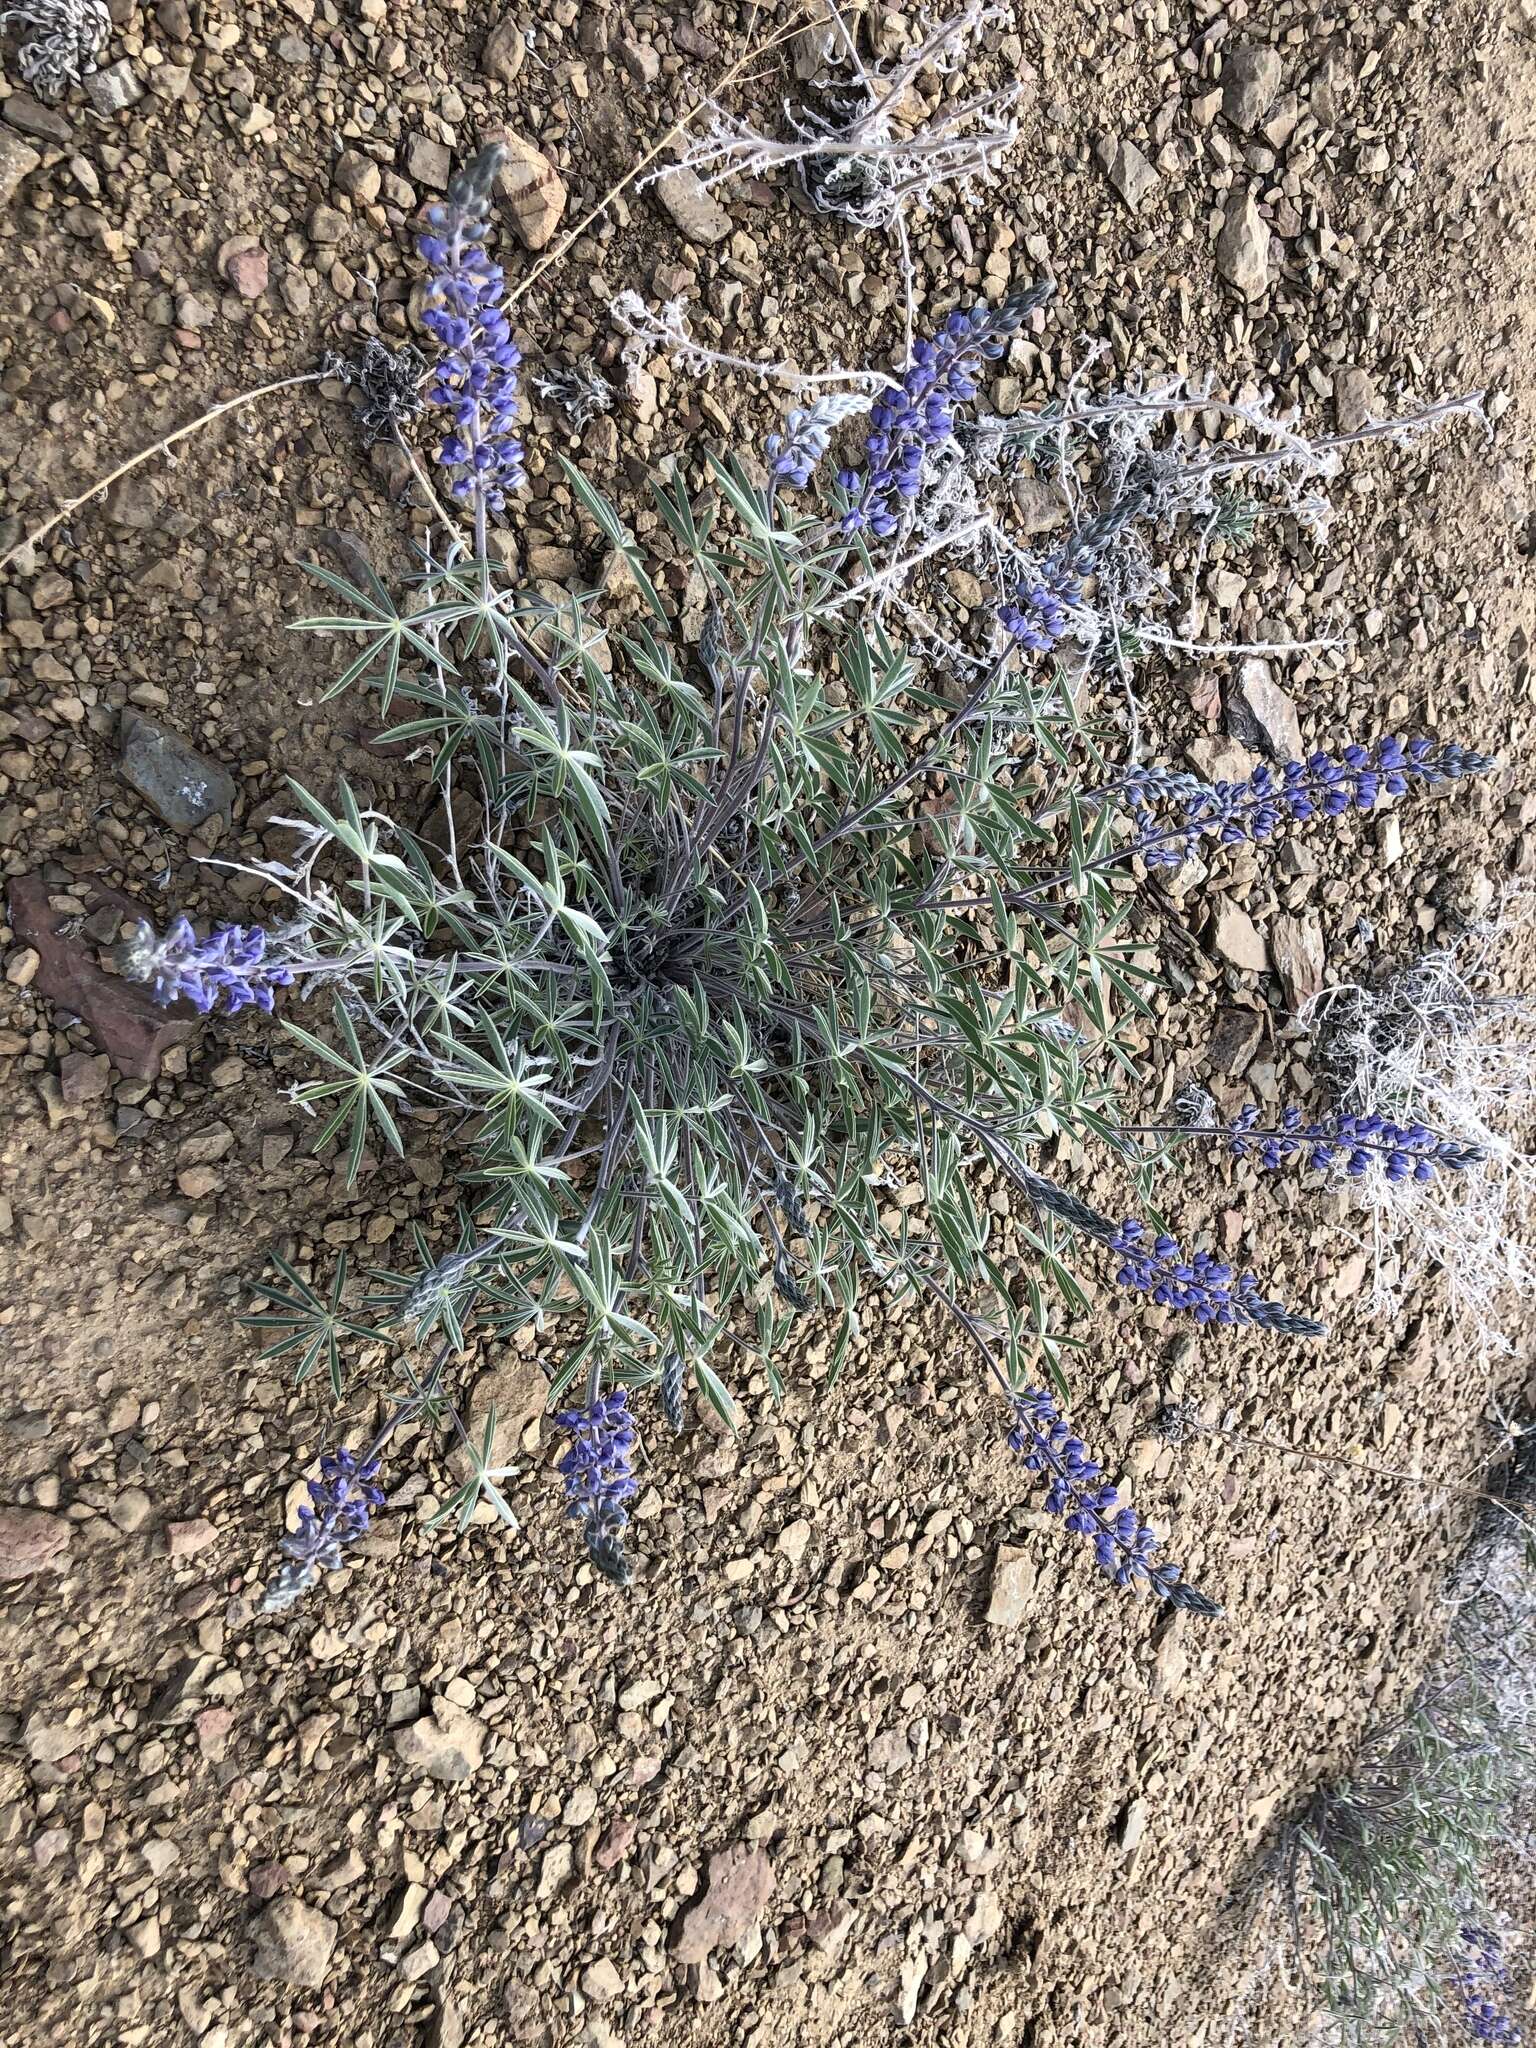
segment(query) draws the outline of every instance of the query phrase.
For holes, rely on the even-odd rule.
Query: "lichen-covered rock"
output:
[[[214,814],[228,814],[236,794],[236,783],[224,768],[200,753],[172,728],[131,709],[124,712],[121,731],[120,773],[167,825],[190,834]]]

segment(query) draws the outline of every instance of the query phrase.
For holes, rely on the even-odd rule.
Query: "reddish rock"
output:
[[[232,1709],[225,1707],[208,1707],[194,1716],[194,1725],[201,1754],[210,1762],[222,1761],[226,1753],[229,1736],[235,1717]]]
[[[251,300],[261,297],[269,284],[269,256],[260,246],[236,251],[229,256],[224,266],[226,278],[241,298]]]
[[[0,1506],[0,1580],[23,1579],[59,1564],[69,1549],[72,1526],[62,1518],[40,1510],[11,1506]]]
[[[275,1898],[287,1892],[291,1881],[290,1873],[281,1861],[269,1861],[252,1867],[247,1876],[247,1889],[250,1896],[265,1901]]]
[[[709,1885],[702,1899],[684,1913],[674,1947],[675,1960],[684,1965],[704,1963],[715,1948],[729,1948],[741,1941],[760,1917],[772,1893],[775,1880],[772,1866],[764,1850],[739,1842],[709,1857]]]
[[[201,1020],[193,1007],[183,1000],[162,1009],[143,987],[108,972],[97,964],[95,945],[78,929],[79,913],[54,910],[40,874],[15,878],[9,889],[9,914],[18,942],[35,950],[40,959],[31,986],[61,1009],[80,1017],[121,1074],[154,1081],[166,1052],[189,1038]],[[142,916],[141,908],[114,891],[85,882],[71,883],[71,893],[86,902],[88,916],[107,908],[125,916]]]
[[[216,1540],[218,1531],[205,1517],[171,1522],[165,1528],[167,1555],[174,1559],[191,1556]]]
[[[613,1819],[594,1855],[594,1863],[602,1871],[611,1871],[628,1854],[637,1833],[637,1822],[632,1816]]]

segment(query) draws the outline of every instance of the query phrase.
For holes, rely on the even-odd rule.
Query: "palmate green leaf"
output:
[[[299,1351],[294,1384],[302,1384],[324,1360],[334,1397],[340,1399],[344,1387],[340,1342],[344,1335],[375,1342],[379,1334],[373,1326],[344,1315],[341,1306],[348,1276],[348,1257],[344,1250],[337,1256],[329,1298],[322,1297],[279,1253],[269,1255],[286,1284],[279,1288],[261,1279],[254,1288],[271,1306],[265,1311],[241,1316],[246,1326],[274,1333],[274,1340],[263,1347],[262,1358],[276,1358]]]
[[[362,616],[313,616],[290,622],[290,630],[321,634],[370,634],[370,645],[349,663],[340,676],[322,692],[321,702],[338,696],[377,662],[383,661],[382,698],[386,710],[397,683],[402,650],[408,646],[440,673],[454,673],[448,657],[419,628],[420,619],[433,617],[434,613],[415,614],[416,624],[399,614],[383,585],[371,574],[370,593],[365,593],[317,563],[299,563],[300,569],[344,600],[356,606]],[[454,608],[446,608],[439,616],[452,618]]]
[[[282,1019],[282,1028],[306,1047],[324,1065],[336,1071],[337,1078],[303,1083],[293,1097],[301,1106],[328,1102],[334,1105],[312,1147],[317,1153],[346,1127],[348,1134],[347,1185],[356,1185],[370,1127],[376,1128],[390,1150],[403,1157],[403,1141],[387,1100],[403,1100],[404,1088],[393,1076],[408,1056],[403,1046],[370,1059],[365,1055],[349,1015],[339,996],[334,1001],[334,1016],[343,1041],[342,1048],[332,1047],[286,1017]]]
[[[497,1418],[496,1408],[490,1405],[478,1445],[465,1435],[460,1446],[471,1462],[471,1475],[428,1520],[426,1526],[431,1530],[452,1519],[459,1535],[467,1530],[482,1502],[488,1503],[506,1527],[515,1532],[521,1526],[500,1488],[500,1482],[517,1474],[517,1466],[492,1466]]]
[[[663,626],[670,626],[669,616],[645,566],[645,559],[633,535],[608,501],[573,464],[561,456],[559,460],[561,468],[582,506],[612,546],[621,556],[650,610]]]

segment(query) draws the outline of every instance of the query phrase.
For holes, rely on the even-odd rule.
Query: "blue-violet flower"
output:
[[[516,433],[519,355],[504,308],[505,274],[480,245],[489,231],[486,212],[500,150],[484,151],[450,186],[445,203],[432,206],[427,215],[429,231],[418,238],[419,251],[431,271],[421,321],[444,351],[436,366],[430,399],[450,412],[454,425],[439,449],[437,460],[452,473],[448,490],[461,501],[478,495],[492,514],[503,510],[508,495],[525,483],[523,451]]]
[[[377,1455],[363,1457],[344,1449],[322,1457],[320,1479],[308,1482],[312,1504],[299,1509],[297,1528],[283,1538],[278,1547],[286,1560],[263,1595],[262,1612],[284,1611],[316,1582],[322,1570],[336,1570],[345,1562],[345,1548],[368,1531],[373,1511],[384,1504],[384,1493],[376,1483],[381,1463]]]
[[[1072,612],[1082,603],[1081,579],[1062,556],[1056,554],[1023,573],[1014,587],[1011,600],[998,608],[999,621],[1025,651],[1047,653],[1069,630]]]
[[[1410,1179],[1422,1183],[1431,1181],[1440,1169],[1459,1173],[1487,1158],[1485,1147],[1439,1136],[1422,1124],[1400,1125],[1375,1112],[1355,1116],[1335,1115],[1304,1123],[1300,1110],[1286,1109],[1277,1130],[1259,1130],[1259,1109],[1249,1104],[1227,1129],[1228,1148],[1235,1157],[1252,1160],[1263,1170],[1277,1170],[1300,1157],[1314,1169],[1342,1169],[1350,1178],[1362,1178],[1375,1164],[1394,1184]]]
[[[1440,747],[1425,737],[1405,742],[1389,735],[1367,747],[1348,745],[1336,757],[1322,751],[1273,769],[1262,764],[1244,781],[1209,784],[1192,777],[1160,770],[1131,769],[1102,795],[1125,802],[1138,816],[1137,848],[1149,866],[1177,867],[1202,839],[1223,843],[1262,842],[1315,816],[1336,817],[1351,809],[1371,810],[1380,798],[1399,799],[1414,783],[1435,786],[1490,771],[1499,764],[1495,759],[1452,743]]]
[[[1120,1507],[1117,1488],[1104,1482],[1102,1466],[1089,1455],[1083,1442],[1070,1432],[1052,1395],[1032,1387],[1010,1397],[1015,1421],[1008,1438],[1010,1448],[1022,1457],[1025,1469],[1047,1481],[1046,1512],[1063,1517],[1067,1528],[1090,1538],[1098,1565],[1122,1588],[1142,1578],[1160,1598],[1183,1610],[1209,1617],[1221,1613],[1220,1606],[1184,1581],[1178,1565],[1151,1561],[1159,1541],[1130,1507]]]
[[[975,396],[982,361],[1000,357],[1028,314],[1043,301],[1038,289],[1013,296],[995,307],[976,305],[969,313],[951,312],[938,339],[918,341],[897,385],[879,393],[871,410],[871,430],[866,443],[867,473],[846,469],[838,478],[852,501],[842,520],[844,533],[867,532],[880,539],[895,533],[902,507],[919,496],[926,457],[954,435],[954,407]]]
[[[785,420],[783,431],[769,434],[764,447],[775,475],[802,490],[807,488],[813,471],[827,453],[831,433],[846,419],[869,411],[873,402],[868,394],[856,392],[827,393],[808,407],[791,409]]]
[[[621,1585],[628,1582],[631,1574],[623,1546],[628,1517],[625,1504],[638,1491],[632,1468],[637,1435],[628,1407],[628,1391],[622,1387],[598,1397],[585,1409],[560,1412],[555,1420],[573,1436],[571,1446],[558,1465],[565,1482],[570,1516],[583,1522],[587,1551],[598,1569]]]
[[[1522,2038],[1518,2026],[1490,1995],[1506,1986],[1510,1976],[1496,1935],[1484,1926],[1468,1925],[1460,1928],[1460,1939],[1466,1953],[1460,1965],[1452,1974],[1449,1982],[1458,1995],[1463,2022],[1469,2039],[1482,2043],[1501,2044],[1501,2048],[1517,2048]]]
[[[155,1001],[166,1005],[185,997],[204,1015],[213,1010],[222,995],[231,1014],[250,1004],[272,1013],[275,989],[293,984],[292,970],[266,958],[267,935],[261,927],[219,926],[207,939],[199,940],[186,916],[176,916],[161,938],[147,921],[140,921],[119,949],[118,962],[126,977],[147,984]]]
[[[1190,1313],[1198,1324],[1247,1325],[1290,1335],[1320,1336],[1326,1327],[1261,1296],[1254,1274],[1235,1275],[1231,1267],[1203,1251],[1188,1259],[1172,1236],[1152,1236],[1143,1222],[1125,1220],[1108,1244],[1123,1260],[1115,1275],[1117,1284],[1150,1295],[1156,1304]]]

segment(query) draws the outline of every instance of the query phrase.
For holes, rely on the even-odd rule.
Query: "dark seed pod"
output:
[[[600,1512],[587,1519],[585,1527],[586,1547],[591,1561],[604,1576],[620,1586],[628,1586],[632,1577],[632,1570],[623,1547],[625,1519],[622,1515],[607,1515]]]
[[[799,1311],[807,1310],[811,1305],[811,1297],[799,1285],[790,1273],[784,1260],[780,1258],[775,1264],[773,1271],[773,1282],[776,1292],[792,1307]]]
[[[668,1354],[662,1365],[660,1384],[660,1400],[664,1418],[675,1434],[680,1434],[685,1426],[684,1396],[686,1377],[685,1362],[679,1353],[673,1352]]]

